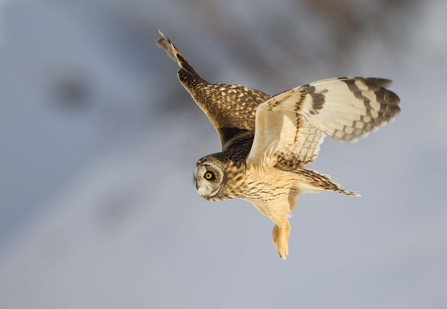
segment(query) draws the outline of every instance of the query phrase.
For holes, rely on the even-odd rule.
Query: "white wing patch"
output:
[[[302,110],[306,118],[326,134],[339,141],[354,142],[361,138],[366,136],[369,132],[377,130],[381,126],[393,120],[396,115],[400,113],[400,109],[398,105],[400,101],[396,94],[384,88],[392,84],[389,80],[373,78],[361,78],[351,77],[326,80],[318,82],[302,87],[305,92],[310,92],[306,97]],[[323,103],[319,104],[314,104],[314,97],[318,97],[319,95],[323,95]]]
[[[391,84],[390,80],[374,78],[343,77],[324,80],[305,85],[286,91],[275,96],[258,106],[256,114],[256,128],[253,146],[247,160],[248,163],[259,165],[269,162],[275,162],[279,156],[282,160],[291,161],[300,161],[302,166],[312,162],[317,156],[325,134],[339,141],[354,142],[388,122],[392,121],[400,111],[399,105],[400,101],[396,94],[384,88]],[[273,149],[274,156],[270,161],[265,158],[267,149]]]

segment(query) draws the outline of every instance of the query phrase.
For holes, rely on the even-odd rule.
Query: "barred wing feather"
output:
[[[339,77],[315,82],[297,87],[274,96],[258,106],[256,113],[256,127],[254,141],[247,162],[254,165],[273,164],[279,159],[295,165],[298,160],[302,166],[314,161],[318,154],[319,148],[326,134],[339,141],[354,142],[383,125],[393,120],[400,112],[398,96],[387,89],[391,84],[391,80],[376,78],[346,77]]]

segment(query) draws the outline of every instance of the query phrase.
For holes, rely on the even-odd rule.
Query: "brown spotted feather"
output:
[[[210,84],[201,77],[186,60],[173,43],[160,32],[161,38],[156,44],[168,53],[169,57],[179,64],[178,78],[182,84],[209,119],[218,132],[223,150],[229,148],[233,143],[250,136],[251,140],[249,146],[250,147],[253,139],[255,127],[255,116],[257,106],[266,100],[270,98],[270,96],[258,90],[252,89],[242,85],[222,84]]]

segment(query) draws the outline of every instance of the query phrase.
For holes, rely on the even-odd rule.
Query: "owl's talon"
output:
[[[279,258],[284,259],[282,260],[286,260],[286,258],[288,254],[288,249],[286,245],[286,248],[283,249],[279,249],[278,247],[278,254]]]

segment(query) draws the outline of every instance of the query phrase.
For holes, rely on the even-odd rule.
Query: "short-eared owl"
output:
[[[290,230],[288,216],[297,203],[297,195],[301,193],[317,193],[325,191],[333,191],[353,196],[358,196],[354,192],[343,190],[327,176],[304,167],[316,159],[323,139],[327,135],[339,141],[354,142],[392,120],[400,112],[398,95],[386,89],[392,84],[390,80],[378,78],[342,77],[323,80],[300,86],[280,93],[272,97],[265,93],[241,85],[211,84],[204,80],[185,59],[176,47],[160,32],[161,38],[157,43],[180,67],[178,74],[179,80],[209,119],[217,131],[223,151],[203,157],[197,162],[194,173],[194,185],[200,195],[206,200],[219,201],[235,198],[243,199],[249,201],[264,215],[274,222],[272,240],[277,250],[279,257],[285,259],[288,253],[288,241]]]

